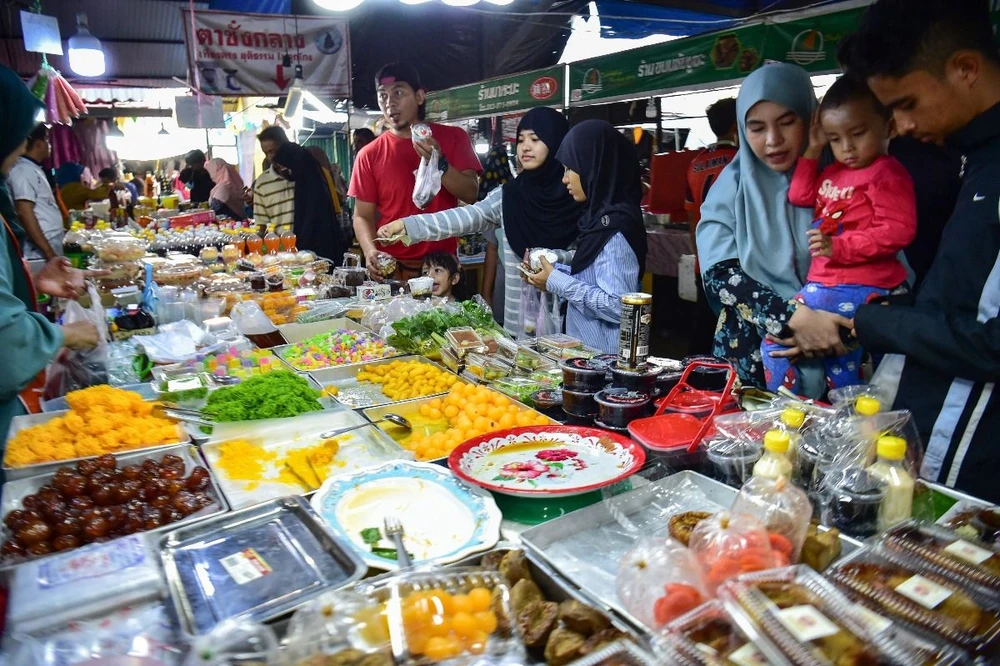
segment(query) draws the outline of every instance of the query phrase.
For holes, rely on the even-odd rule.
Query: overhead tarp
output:
[[[562,106],[564,102],[565,80],[565,66],[557,66],[543,69],[500,77],[480,82],[429,93],[427,99],[427,119],[434,121],[449,121],[522,112],[538,106]]]
[[[680,90],[716,87],[737,82],[766,62],[788,62],[797,64],[814,74],[839,71],[836,53],[842,39],[855,30],[869,2],[863,0],[847,3],[845,8],[825,13],[815,10],[772,16],[765,21],[731,29],[693,36],[572,63],[569,68],[570,107],[640,98]],[[990,13],[995,33],[1000,23],[1000,3],[996,3],[997,9]]]

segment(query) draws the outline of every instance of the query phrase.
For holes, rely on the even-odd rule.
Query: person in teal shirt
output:
[[[82,349],[95,347],[99,339],[96,327],[87,321],[60,326],[53,324],[35,311],[35,289],[56,297],[76,298],[85,291],[84,272],[73,268],[64,257],[53,258],[37,275],[34,285],[22,260],[17,232],[19,228],[5,180],[8,173],[24,151],[26,137],[37,123],[36,116],[43,105],[30,92],[20,78],[8,68],[0,66],[0,196],[0,219],[4,223],[0,233],[0,368],[0,434],[5,445],[10,423],[13,417],[26,411],[17,396],[48,364],[61,348]]]

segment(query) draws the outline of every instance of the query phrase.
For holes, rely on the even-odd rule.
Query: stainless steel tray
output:
[[[137,393],[141,395],[144,400],[149,401],[157,400],[157,394],[151,383],[147,382],[145,383],[131,384],[119,386],[117,388]],[[44,400],[40,402],[42,413],[65,411],[69,409],[65,396],[62,396],[48,401]]]
[[[341,329],[371,332],[370,329],[353,320],[344,317],[336,318],[303,324],[296,323],[281,325],[277,327],[288,344],[294,344],[333,329]]]
[[[3,469],[6,481],[10,481],[43,474],[52,473],[61,466],[72,465],[79,461],[96,456],[87,456],[64,460],[40,463],[21,467],[11,467],[7,465],[4,457]],[[12,421],[7,436],[6,442],[14,438],[20,431],[49,422],[54,419],[68,414],[69,410],[15,416]],[[182,425],[178,424],[178,442],[141,447],[117,453],[116,457],[126,454],[147,452],[188,443],[188,432]]]
[[[362,410],[362,414],[370,421],[374,423],[382,419],[386,413],[395,413],[413,421],[412,416],[419,416],[420,407],[434,400],[434,397],[424,397]],[[410,432],[385,421],[376,426],[389,437],[399,443],[408,436]],[[526,411],[538,415],[541,413],[519,402],[514,398],[506,396]],[[439,464],[447,464],[447,457],[424,461]],[[550,424],[559,425],[556,421],[549,419]]]
[[[667,534],[669,517],[679,512],[690,511],[715,512],[730,508],[737,494],[736,489],[695,472],[683,471],[639,486],[640,479],[632,477],[635,489],[544,523],[522,533],[521,539],[526,548],[551,566],[561,575],[588,593],[606,610],[617,613],[634,625],[638,631],[648,631],[640,621],[629,613],[619,602],[615,589],[615,577],[620,559],[639,537]],[[861,547],[861,542],[841,536],[842,554],[846,555]],[[589,557],[577,557],[574,553],[588,553]]]
[[[318,433],[368,423],[361,415],[353,411],[340,408],[304,414],[290,418],[232,424],[225,424],[225,428],[217,428],[211,440],[202,445],[202,452],[231,508],[236,509],[279,497],[297,494],[309,495],[314,491],[302,492],[294,486],[278,482],[261,481],[255,489],[247,490],[248,482],[230,480],[220,465],[220,446],[228,440],[243,439],[258,442],[267,450],[290,450],[317,443]],[[337,467],[332,475],[349,473],[366,466],[377,465],[390,460],[408,459],[413,456],[376,427],[369,425],[344,435],[352,437],[343,446],[345,456],[348,445],[357,451],[356,462],[349,464],[345,459],[343,467]]]
[[[574,600],[599,610],[599,605],[585,593],[561,576],[532,553],[525,551],[532,579],[537,583],[546,600],[558,603],[568,600]],[[493,552],[504,552],[522,550],[514,544],[503,542],[490,551],[476,554],[447,566],[445,569],[474,566],[479,566],[486,555]],[[604,613],[612,626],[625,634],[635,643],[644,648],[648,647],[647,642],[640,633],[613,613]],[[529,663],[543,665],[545,660],[534,661],[529,659]]]
[[[168,532],[160,540],[161,559],[174,607],[184,632],[189,635],[201,635],[227,617],[239,617],[258,622],[274,621],[324,592],[352,585],[362,577],[366,568],[349,547],[344,547],[322,523],[304,498],[284,497]]]
[[[363,409],[404,401],[392,399],[384,395],[379,384],[357,382],[357,375],[364,368],[380,366],[397,361],[422,363],[442,371],[447,371],[442,366],[421,356],[408,355],[368,362],[364,364],[325,369],[308,373],[311,378],[322,387],[335,386],[338,390],[337,395],[331,398],[351,409]],[[448,391],[426,395],[421,397],[433,397],[443,395]],[[463,379],[459,379],[464,383],[468,383]]]
[[[186,477],[194,466],[202,466],[209,470],[209,485],[205,492],[214,500],[213,504],[176,522],[156,529],[142,532],[145,534],[154,534],[190,524],[228,512],[228,506],[214,474],[203,460],[197,448],[189,444],[162,447],[154,450],[116,455],[119,468],[133,464],[141,464],[145,461],[151,459],[158,461],[168,454],[177,455],[185,462]],[[0,517],[5,517],[10,511],[20,508],[23,498],[49,483],[55,475],[55,469],[47,473],[6,482],[2,488],[2,499],[0,499]],[[0,523],[0,539],[5,540],[10,537],[9,529]],[[73,466],[69,462],[61,463],[58,467]],[[42,556],[31,560],[43,559],[48,556]]]

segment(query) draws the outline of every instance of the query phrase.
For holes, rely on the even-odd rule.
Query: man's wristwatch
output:
[[[450,165],[447,159],[444,155],[441,155],[439,159],[438,166],[439,171],[443,174],[447,171]]]

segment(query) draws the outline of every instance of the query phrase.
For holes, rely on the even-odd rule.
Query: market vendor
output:
[[[814,348],[826,347],[842,355],[845,350],[836,326],[849,324],[849,320],[832,313],[813,310],[792,300],[802,287],[810,264],[807,234],[814,216],[812,209],[792,206],[788,200],[790,177],[806,145],[807,129],[817,103],[808,73],[798,66],[781,63],[760,68],[745,78],[736,101],[740,151],[718,177],[701,208],[701,219],[696,230],[698,254],[706,295],[722,305],[715,336],[714,355],[731,361],[744,385],[765,386],[760,344],[765,334],[779,335],[788,327]],[[800,360],[797,365],[804,393],[817,398],[826,390],[822,366],[815,361]]]
[[[340,265],[347,248],[343,242],[337,216],[338,207],[335,186],[331,175],[325,171],[307,149],[297,144],[289,142],[280,146],[273,159],[272,167],[279,176],[295,184],[293,226],[298,249],[309,250]]]
[[[588,120],[570,129],[555,158],[565,166],[563,181],[573,199],[586,206],[579,220],[576,248],[570,265],[555,266],[541,257],[542,270],[526,278],[532,285],[567,301],[566,332],[589,346],[610,353],[617,353],[623,294],[638,291],[644,270],[647,251],[647,240],[640,203],[642,198],[640,165],[634,145],[606,121]]]
[[[77,322],[57,327],[35,311],[35,289],[56,297],[77,298],[84,290],[84,272],[71,268],[66,258],[54,257],[37,275],[34,285],[21,259],[19,243],[7,218],[13,216],[13,204],[4,188],[0,188],[0,211],[3,215],[4,228],[0,232],[0,347],[3,351],[2,365],[5,371],[0,374],[0,428],[4,441],[12,418],[25,410],[17,397],[49,363],[61,348],[81,349],[94,347],[98,342],[98,333],[94,325],[88,322]],[[0,66],[0,155],[3,161],[0,170],[4,179],[24,151],[25,140],[35,123],[35,115],[43,107],[12,70]]]
[[[88,203],[92,201],[100,201],[108,199],[110,190],[108,185],[102,184],[95,188],[91,188],[84,184],[82,180],[85,170],[84,166],[75,162],[65,162],[56,171],[56,180],[60,195],[65,205],[71,210],[82,210],[86,208]]]
[[[878,369],[875,380],[895,393],[895,407],[911,411],[926,447],[921,475],[993,502],[1000,502],[1000,488],[994,479],[1000,460],[1000,393],[993,387],[1000,376],[1000,135],[1000,58],[985,3],[957,3],[947,0],[923,0],[918,7],[906,0],[878,0],[866,13],[856,34],[845,43],[841,56],[848,71],[864,77],[880,101],[893,111],[897,131],[933,143],[942,142],[963,156],[963,180],[957,203],[945,228],[936,256],[912,303],[860,306],[853,321],[857,337],[870,351],[889,354]]]
[[[520,321],[519,315],[521,275],[519,268],[527,248],[545,248],[555,251],[558,262],[567,263],[573,258],[568,249],[580,233],[578,223],[584,208],[573,199],[562,182],[564,166],[554,157],[569,130],[567,120],[553,108],[539,107],[522,116],[517,128],[517,154],[521,169],[519,176],[508,181],[474,205],[405,218],[385,225],[378,230],[379,237],[390,237],[405,231],[410,240],[419,242],[446,239],[479,232],[489,235],[499,230],[496,237],[501,247],[498,251],[503,258],[503,302],[494,302],[494,311],[503,310],[502,322],[506,331],[518,338]]]
[[[478,175],[483,171],[467,133],[462,129],[428,122],[432,135],[429,139],[414,141],[410,127],[424,120],[426,93],[414,68],[403,63],[385,65],[376,76],[377,97],[388,129],[361,150],[356,159],[348,195],[355,197],[354,230],[370,271],[375,276],[375,257],[379,251],[375,239],[377,226],[420,213],[432,213],[455,208],[460,200],[468,204],[476,203],[478,196]],[[430,252],[443,251],[457,255],[457,239],[415,243],[409,246],[398,244],[387,246],[384,251],[394,256],[398,262],[397,279],[407,279],[421,275],[423,257]],[[437,153],[437,166],[442,172],[441,189],[422,210],[412,201],[416,182],[414,174],[423,158],[430,160],[433,151]]]
[[[253,206],[255,223],[277,229],[290,228],[294,221],[295,203],[295,183],[280,176],[272,167],[272,162],[280,147],[290,142],[283,128],[277,125],[271,125],[264,128],[257,137],[265,157],[263,171],[253,184]]]

